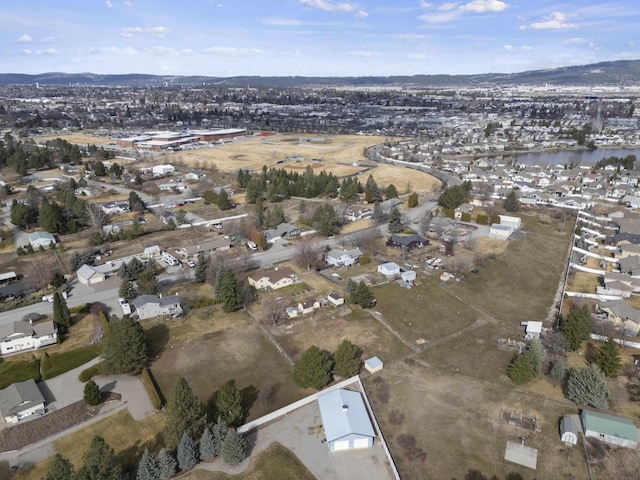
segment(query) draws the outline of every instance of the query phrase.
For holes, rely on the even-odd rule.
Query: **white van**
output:
[[[251,241],[247,241],[247,246],[250,250],[255,251],[259,250],[258,249],[257,245],[255,242]]]

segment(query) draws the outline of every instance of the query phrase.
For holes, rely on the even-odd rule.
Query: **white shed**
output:
[[[330,303],[335,306],[343,305],[345,301],[343,297],[337,294],[332,292],[333,293],[329,293],[327,298],[329,303]]]
[[[374,373],[382,370],[384,365],[382,361],[376,356],[375,356],[365,360],[364,365],[366,370],[371,373]]]
[[[573,415],[565,415],[561,420],[560,425],[561,441],[567,445],[576,445],[578,438],[578,424]]]
[[[405,282],[411,282],[416,280],[416,272],[412,270],[407,271],[401,272],[401,279]]]
[[[400,274],[400,267],[396,263],[392,262],[388,262],[377,266],[377,270],[378,272],[388,277]]]
[[[500,225],[506,226],[511,228],[515,230],[519,229],[521,225],[521,219],[518,217],[503,215],[499,215],[500,221]]]
[[[527,321],[526,324],[526,329],[525,338],[528,340],[539,339],[542,332],[542,322],[538,321]]]
[[[490,226],[489,237],[490,238],[502,240],[507,240],[511,234],[513,229],[509,226],[497,224],[493,224]]]
[[[344,389],[337,389],[318,396],[317,398],[328,447],[330,452],[372,447],[375,434],[369,415],[360,392]]]

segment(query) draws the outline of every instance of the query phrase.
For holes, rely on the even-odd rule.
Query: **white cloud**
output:
[[[243,57],[257,55],[263,53],[261,50],[253,48],[226,47],[219,47],[211,47],[203,49],[202,53],[214,55],[233,57]]]
[[[149,34],[155,38],[161,39],[166,37],[167,33],[169,33],[169,29],[164,26],[158,26],[143,28],[139,27],[129,27],[122,29],[120,35],[126,38],[132,38],[137,34],[142,33]]]
[[[368,17],[369,14],[365,11],[364,10],[360,10],[356,13],[356,17],[360,18],[364,18]]]
[[[52,55],[50,56],[61,54],[59,53],[61,52],[56,49],[52,48],[48,48],[48,49],[37,50],[36,49],[35,54],[40,55]]]
[[[130,1],[125,1],[124,4],[126,7],[132,7],[133,5],[134,4]]]
[[[134,55],[139,53],[135,48],[131,47],[118,47],[112,46],[110,47],[92,47],[86,50],[87,53],[91,55],[111,55],[115,56],[124,55]]]
[[[109,0],[105,0],[105,4],[108,8],[112,8],[113,6],[112,2]]]
[[[449,2],[447,3],[441,4],[437,9],[441,11],[449,11],[454,10],[458,7],[458,3],[453,2]]]
[[[279,26],[299,26],[304,24],[300,20],[292,19],[277,17],[270,17],[262,20],[262,23],[266,25]]]
[[[195,55],[195,51],[187,48],[188,49],[184,49],[180,50],[180,54],[184,56],[190,56]]]
[[[32,53],[33,52],[29,49],[26,49],[22,52],[26,55],[31,55]]]
[[[33,42],[33,38],[30,35],[26,34],[22,34],[16,41],[17,43],[24,44],[31,43]]]
[[[342,12],[351,13],[355,11],[355,9],[353,5],[349,3],[335,3],[328,0],[300,0],[300,2],[309,6],[315,8],[325,11],[332,12]]]
[[[541,22],[536,22],[529,25],[529,27],[535,30],[560,29],[566,29],[573,28],[577,25],[570,23],[566,22],[568,15],[556,11],[545,17],[545,21]]]
[[[41,39],[41,43],[48,44],[55,42],[56,38],[53,36],[48,36]]]
[[[512,51],[513,50],[513,46],[511,45],[503,45],[503,48],[508,51]]]
[[[424,1],[420,1],[419,4],[420,7],[423,8],[431,8],[433,5],[430,3]]]
[[[351,51],[348,53],[350,56],[357,57],[370,57],[378,55],[378,52],[374,51],[358,50],[353,50],[355,51]]]
[[[147,52],[153,55],[160,56],[172,56],[179,55],[179,52],[175,49],[167,47],[161,46],[157,46],[144,50]]]
[[[499,12],[504,10],[508,8],[508,6],[505,2],[498,0],[474,0],[464,5],[460,6],[460,9],[464,11],[469,11],[478,13],[491,12]]]

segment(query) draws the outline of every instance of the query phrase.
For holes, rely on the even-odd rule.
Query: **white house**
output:
[[[77,278],[79,282],[85,285],[89,285],[102,282],[104,281],[106,277],[104,273],[99,271],[93,267],[84,263],[76,272]]]
[[[175,172],[175,167],[169,164],[164,164],[166,165],[157,165],[152,167],[152,174],[158,176],[171,174]]]
[[[325,262],[330,265],[337,266],[352,266],[358,262],[363,253],[359,248],[349,250],[335,249],[330,250],[325,256]]]
[[[37,385],[33,379],[22,382],[18,382],[11,385],[0,391],[0,412],[7,424],[14,424],[26,417],[35,414],[45,414],[45,400]]]
[[[41,247],[46,248],[50,246],[51,244],[55,245],[56,241],[54,237],[51,233],[40,231],[31,233],[28,237],[29,243],[35,251]]]
[[[392,262],[388,262],[377,266],[377,271],[383,275],[389,277],[400,274],[400,267],[396,263]]]
[[[576,445],[578,438],[578,428],[579,428],[577,423],[572,415],[565,415],[561,420],[560,425],[561,441],[566,445]]]
[[[637,448],[638,444],[638,433],[637,428],[633,421],[627,418],[615,416],[594,411],[587,410],[583,410],[581,414],[584,435],[588,438],[591,437],[596,438],[604,442],[628,448]]]
[[[101,204],[101,208],[105,214],[111,215],[115,215],[123,213],[129,212],[130,210],[129,202],[125,201],[118,202],[108,202]]]
[[[182,309],[178,295],[169,296],[165,297],[152,295],[142,295],[134,299],[131,303],[135,308],[140,320],[162,316],[169,316],[175,318],[182,314]]]
[[[296,284],[299,280],[296,273],[288,267],[279,267],[268,271],[262,270],[258,270],[249,275],[248,280],[249,284],[258,289],[277,289]]]
[[[372,447],[375,434],[369,415],[360,392],[344,389],[337,389],[318,396],[317,398],[329,451],[333,452]]]
[[[35,349],[45,346],[57,343],[57,332],[53,320],[33,324],[29,321],[24,321],[20,320],[5,324],[0,327],[0,354],[5,354],[18,352],[26,350]]]

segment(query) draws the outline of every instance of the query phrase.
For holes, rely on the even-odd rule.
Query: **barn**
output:
[[[634,422],[630,419],[588,410],[582,410],[581,417],[585,437],[592,437],[611,444],[634,449],[638,447],[638,432]]]
[[[326,437],[326,442],[330,452],[349,450],[372,447],[375,434],[371,421],[360,392],[344,389],[337,389],[321,395],[317,398]]]

